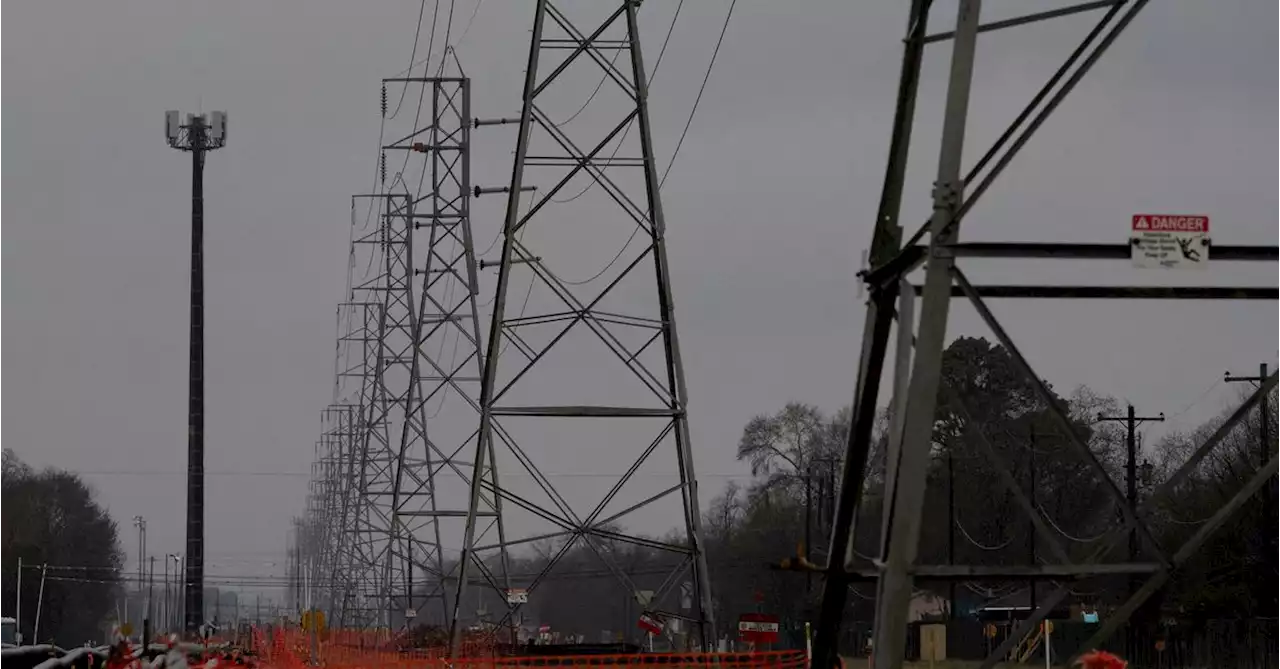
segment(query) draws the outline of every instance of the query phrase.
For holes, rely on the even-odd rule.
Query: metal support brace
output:
[[[929,455],[950,303],[951,271],[955,259],[937,253],[929,258],[921,307],[921,319],[908,394],[893,496],[885,500],[888,535],[884,537],[884,574],[879,584],[873,648],[875,666],[882,669],[897,669],[903,662],[908,607],[913,588],[908,569],[916,558]],[[938,175],[935,185],[930,245],[933,252],[959,234],[955,218],[962,197],[961,167],[981,0],[960,0],[945,112]]]

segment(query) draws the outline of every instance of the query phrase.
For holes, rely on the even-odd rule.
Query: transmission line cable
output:
[[[1011,544],[1013,540],[1012,536],[1006,540],[1001,544],[994,546],[988,546],[981,543],[976,540],[971,536],[957,517],[955,520],[955,524],[965,538],[976,547],[982,550],[992,552],[1002,550]]]
[[[477,0],[476,4],[458,40],[457,44],[460,46],[467,36],[478,13],[480,8],[483,4],[483,0]]]
[[[450,0],[449,7],[444,44],[441,60],[437,72],[437,78],[443,74],[444,67],[447,60],[444,55],[449,53],[451,48],[451,36],[456,0]]]
[[[1042,505],[1037,505],[1037,509],[1052,528],[1065,538],[1076,543],[1092,543],[1101,539],[1110,534],[1110,529],[1106,530],[1091,538],[1083,538],[1075,536],[1065,531],[1054,519],[1051,515],[1044,510]]]
[[[659,188],[664,184],[669,174],[686,137],[708,83],[726,34],[729,23],[738,0],[731,0],[730,6],[727,12],[710,61],[692,108],[683,130],[679,138],[668,165],[660,181]]]
[[[411,69],[415,62],[417,49],[420,39],[421,30],[423,17],[424,17],[426,0],[421,0],[419,12],[409,61]],[[410,82],[403,82],[401,93],[395,109],[386,117],[393,120],[398,114],[406,96],[408,86]],[[439,7],[439,0],[436,0],[432,26],[431,41],[433,41],[435,30],[435,22]],[[432,47],[429,42],[427,53],[427,60],[430,56]]]

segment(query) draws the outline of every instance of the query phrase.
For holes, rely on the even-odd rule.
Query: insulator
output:
[[[386,177],[386,154],[384,150],[380,156],[380,166],[381,182],[385,187]]]
[[[387,100],[387,90],[386,85],[384,82],[381,87],[381,113],[383,118],[386,118],[387,114],[388,107]]]

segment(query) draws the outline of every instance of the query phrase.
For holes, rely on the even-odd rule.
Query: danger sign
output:
[[[1132,218],[1130,243],[1132,261],[1136,267],[1162,267],[1166,268],[1203,267],[1207,265],[1210,243],[1209,231],[1210,221],[1208,216],[1190,215],[1134,214]]]
[[[780,627],[778,618],[773,615],[757,613],[745,613],[740,616],[738,623],[740,637],[746,641],[757,643],[773,643],[777,641]]]
[[[1194,232],[1209,233],[1209,218],[1205,216],[1187,216],[1139,214],[1133,216],[1133,231],[1179,232]]]

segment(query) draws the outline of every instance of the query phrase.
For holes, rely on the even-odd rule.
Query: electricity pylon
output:
[[[635,596],[635,612],[670,621],[667,630],[682,634],[682,623],[692,623],[688,643],[713,644],[711,597],[690,442],[685,381],[675,323],[660,190],[648,110],[647,80],[637,27],[637,0],[562,9],[545,0],[536,3],[511,183],[509,188],[481,393],[480,446],[474,472],[502,471],[502,486],[475,474],[454,611],[466,602],[471,570],[487,574],[494,562],[490,552],[523,543],[546,549],[546,567],[513,580],[502,623],[510,623],[575,546],[596,559]],[[665,578],[644,579],[626,564],[628,544],[665,551]],[[494,545],[477,526],[487,510],[485,495],[501,501],[508,537]],[[681,517],[681,535],[673,540],[647,536],[668,530],[672,516]],[[535,184],[540,191],[523,207],[522,200]],[[586,271],[591,277],[573,281],[565,276]],[[557,485],[561,476],[573,477],[574,486]],[[455,612],[454,648],[460,632]]]

